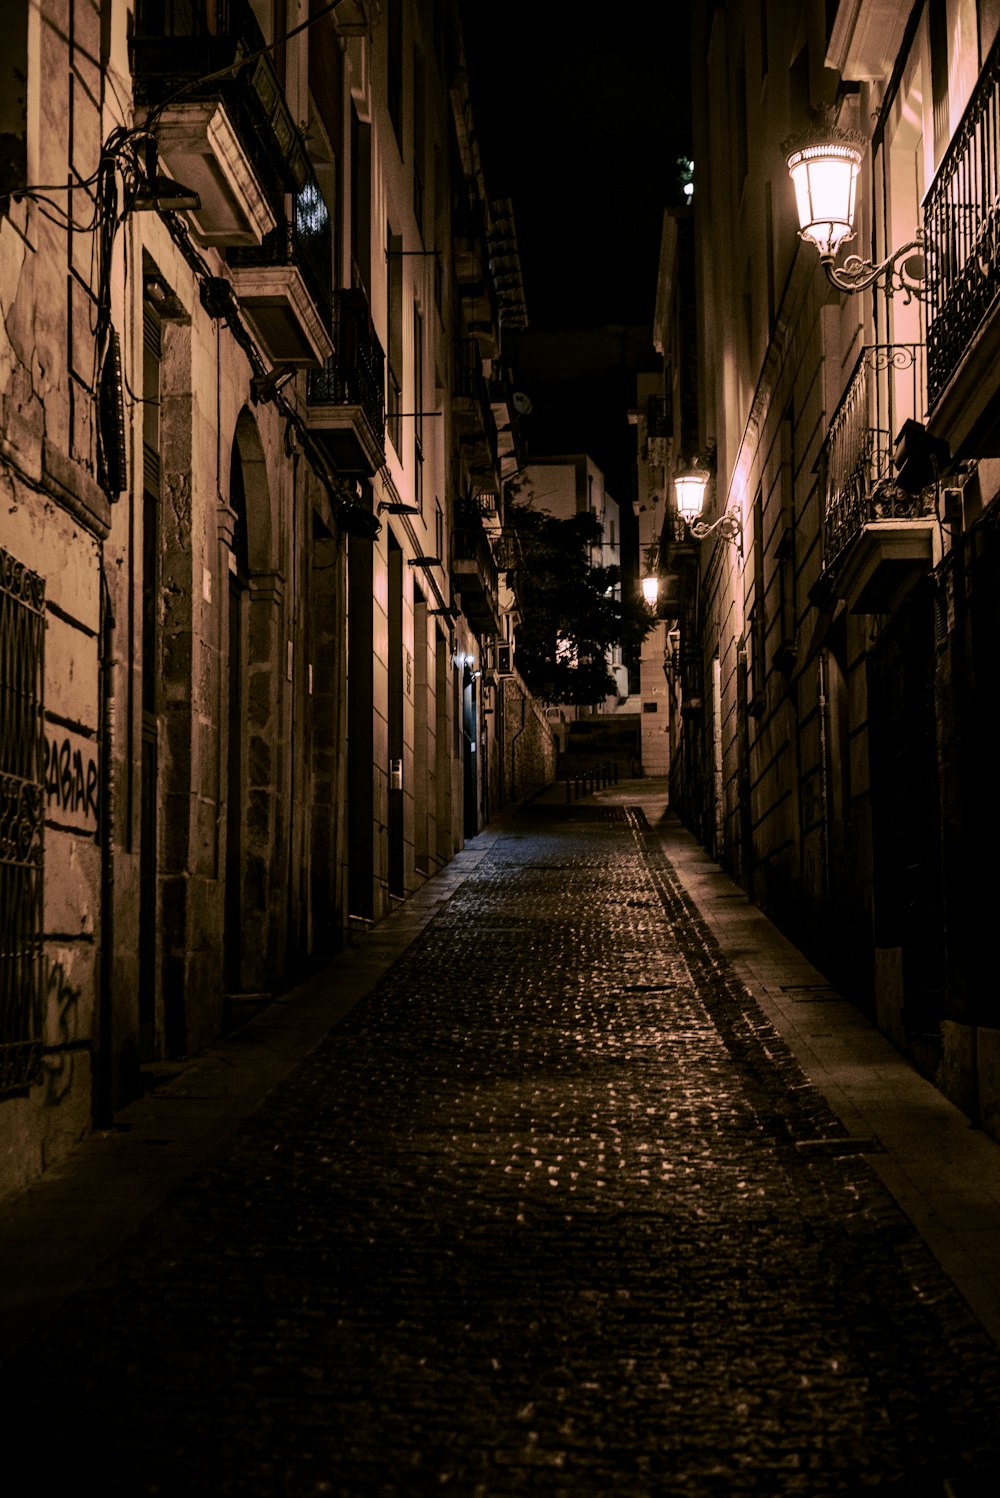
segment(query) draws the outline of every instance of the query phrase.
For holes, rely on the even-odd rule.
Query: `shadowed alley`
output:
[[[871,1167],[879,1139],[849,1135],[743,984],[686,893],[647,818],[622,797],[526,806],[483,841],[370,989],[329,1029],[336,970],[309,986],[312,1003],[326,991],[326,1032],[253,1111],[194,1150],[149,1127],[150,1109],[211,1108],[193,1070],[145,1102],[147,1128],[105,1144],[156,1156],[180,1177],[152,1212],[134,1204],[135,1231],[100,1262],[101,1141],[11,1205],[1,1248],[9,1263],[31,1248],[30,1204],[78,1187],[75,1209],[88,1223],[95,1269],[60,1302],[7,1308],[19,1340],[3,1391],[9,1425],[29,1447],[39,1490],[85,1462],[104,1492],[127,1494],[371,1495],[437,1491],[482,1495],[832,1494],[875,1488],[918,1494],[984,1491],[1000,1455],[1000,1352]],[[254,1050],[254,1024],[217,1049],[237,1072]],[[58,1407],[60,1441],[40,1437]]]

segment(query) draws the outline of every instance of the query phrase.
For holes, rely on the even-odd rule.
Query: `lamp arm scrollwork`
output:
[[[916,279],[906,268],[906,259],[924,252],[924,232],[918,228],[913,239],[902,245],[878,265],[857,255],[848,255],[839,267],[834,254],[821,254],[821,262],[829,280],[839,290],[850,293],[860,292],[873,285],[884,275],[886,279],[886,291],[890,295],[900,291],[908,304],[914,297],[921,301],[926,294],[925,278]]]
[[[743,536],[741,519],[735,511],[730,510],[714,522],[709,524],[700,520],[689,522],[690,533],[699,541],[717,532],[727,541],[735,545],[740,556],[743,557]]]

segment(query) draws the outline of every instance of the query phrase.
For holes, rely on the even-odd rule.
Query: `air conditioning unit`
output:
[[[513,675],[512,645],[507,642],[498,642],[496,649],[496,675],[506,677]]]

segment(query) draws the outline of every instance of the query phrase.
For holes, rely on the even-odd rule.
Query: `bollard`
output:
[[[567,803],[569,803],[571,798],[570,793],[570,782],[568,776],[565,779],[565,798]]]

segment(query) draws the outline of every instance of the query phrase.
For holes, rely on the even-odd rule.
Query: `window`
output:
[[[414,306],[413,325],[413,349],[414,371],[413,387],[414,433],[414,488],[413,501],[422,511],[423,499],[423,465],[424,461],[423,446],[423,363],[424,355],[423,320],[419,309]]]
[[[352,109],[351,124],[351,235],[352,283],[355,288],[362,288],[371,302],[371,126],[361,120]]]
[[[388,18],[387,105],[399,149],[402,153],[403,79],[403,0],[388,0],[387,10]]]
[[[761,78],[766,78],[769,64],[769,58],[767,0],[760,0],[759,10]]]
[[[735,170],[734,185],[737,199],[740,197],[748,171],[747,81],[746,72],[745,48],[742,40],[737,57],[733,80],[734,102],[733,158]]]
[[[424,229],[425,195],[424,177],[425,165],[425,67],[422,55],[415,49],[414,53],[413,94],[413,159],[412,163],[413,179],[413,211],[417,224],[422,236]]]
[[[26,3],[16,3],[4,10],[4,61],[0,67],[0,208],[8,206],[4,193],[26,183],[27,87],[27,25],[28,7]]]
[[[157,663],[157,606],[159,571],[159,514],[161,483],[160,434],[160,417],[162,333],[161,319],[148,298],[143,305],[143,513],[142,588],[142,707],[145,714],[154,714],[156,710]]]
[[[401,430],[400,423],[403,358],[402,294],[403,278],[402,236],[394,235],[389,228],[387,232],[388,257],[387,268],[387,282],[388,332],[386,399],[387,431],[398,455],[401,449]]]
[[[795,492],[795,437],[793,413],[789,408],[782,421],[780,482],[781,486],[781,531],[776,550],[779,592],[779,636],[774,655],[775,663],[781,671],[790,671],[795,662],[797,649],[797,578]]]
[[[748,710],[752,716],[757,717],[763,713],[766,703],[766,661],[765,657],[767,626],[765,610],[764,551],[764,538],[763,534],[764,518],[762,489],[758,487],[753,506],[753,602],[749,617],[749,631],[751,647],[751,668],[750,677],[751,699]]]
[[[311,253],[323,288],[328,294],[340,283],[342,218],[340,164],[325,122],[310,95],[309,129],[310,155],[315,175],[314,181],[306,183],[299,195],[296,205],[296,217],[310,242]],[[310,194],[316,194],[317,202],[310,203]]]
[[[775,245],[772,188],[771,180],[765,183],[764,205],[765,221],[765,241],[768,330],[773,329],[776,309],[775,267]]]

